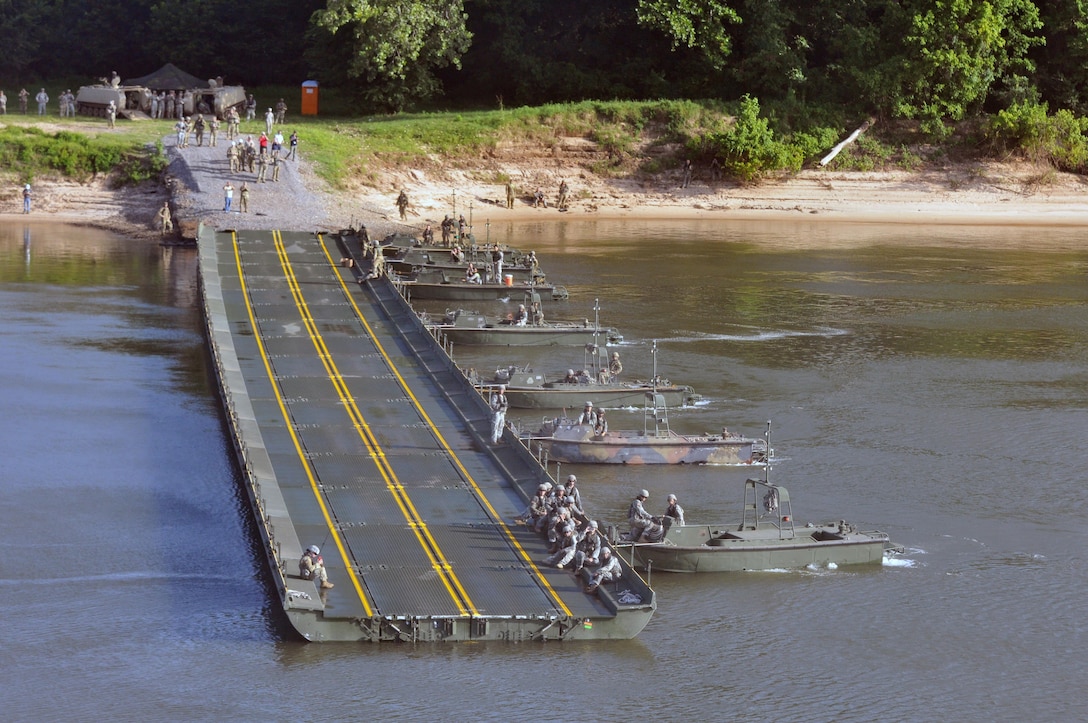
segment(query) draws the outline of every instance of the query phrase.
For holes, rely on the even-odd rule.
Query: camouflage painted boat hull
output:
[[[764,441],[737,436],[707,435],[682,435],[674,432],[645,434],[639,431],[610,431],[597,437],[588,425],[559,425],[547,436],[533,435],[529,445],[534,451],[541,450],[546,452],[550,460],[576,464],[624,464],[628,465],[669,464],[751,465],[764,461],[766,445]]]
[[[517,409],[580,409],[586,400],[591,401],[599,408],[620,408],[641,407],[645,402],[647,393],[654,389],[649,385],[627,384],[606,384],[578,385],[550,383],[537,387],[507,385],[506,394],[510,407]],[[663,396],[670,407],[679,407],[694,400],[694,391],[690,386],[657,388],[657,393]]]

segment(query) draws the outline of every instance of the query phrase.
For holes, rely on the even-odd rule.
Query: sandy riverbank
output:
[[[0,220],[64,222],[98,226],[141,238],[159,239],[154,214],[169,196],[187,233],[200,221],[221,227],[303,230],[335,229],[362,222],[376,235],[396,231],[419,232],[427,223],[437,226],[445,214],[472,212],[475,221],[563,220],[603,218],[727,220],[794,220],[881,223],[1004,225],[1088,225],[1088,181],[1078,176],[1013,164],[973,164],[918,172],[846,172],[807,170],[788,178],[745,187],[697,178],[688,188],[680,188],[678,175],[666,174],[647,180],[601,178],[575,164],[539,166],[492,160],[478,168],[447,171],[442,176],[412,168],[387,169],[379,178],[381,188],[361,187],[334,192],[304,162],[285,164],[280,183],[255,184],[253,174],[228,174],[224,147],[176,149],[168,136],[165,148],[172,159],[165,184],[111,190],[103,178],[86,184],[44,181],[34,184],[34,211],[28,216],[21,214],[21,197],[17,186],[0,195]],[[222,186],[229,178],[236,187],[249,182],[255,208],[249,216],[222,214]],[[508,176],[526,197],[517,199],[513,209],[506,209],[503,185],[476,180],[500,175]],[[554,209],[556,190],[562,178],[571,185],[569,210]],[[402,187],[411,200],[408,222],[400,222],[393,202]],[[526,194],[538,187],[545,190],[550,207],[533,209]]]

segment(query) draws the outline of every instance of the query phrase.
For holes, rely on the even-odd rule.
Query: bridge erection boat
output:
[[[887,534],[879,531],[860,531],[844,520],[828,524],[795,526],[788,489],[765,480],[747,479],[744,485],[743,511],[739,523],[670,525],[671,517],[660,518],[664,528],[663,536],[654,541],[613,540],[614,544],[631,553],[638,564],[654,571],[681,572],[722,572],[783,569],[881,563],[886,555],[902,552],[902,547],[891,542]]]
[[[513,318],[500,318],[458,309],[449,311],[438,321],[428,314],[423,320],[429,329],[441,332],[450,341],[456,344],[474,346],[549,346],[566,345],[570,346],[592,344],[598,339],[608,339],[609,343],[618,343],[623,337],[614,329],[601,327],[590,322],[550,321],[520,324]]]

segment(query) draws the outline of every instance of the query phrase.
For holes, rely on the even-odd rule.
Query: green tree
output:
[[[907,62],[901,95],[896,110],[900,116],[921,118],[929,132],[941,132],[945,120],[961,120],[968,112],[979,109],[997,82],[1016,85],[1023,80],[1022,73],[1034,70],[1027,51],[1043,39],[1030,34],[1041,26],[1037,7],[1029,0],[917,0],[909,31],[905,38]]]
[[[1043,97],[1054,107],[1070,109],[1082,115],[1088,114],[1088,0],[1052,0],[1042,4],[1040,8],[1046,40],[1045,46],[1033,48],[1032,55],[1039,70],[1034,77]]]
[[[40,29],[48,24],[44,20],[50,16],[47,3],[37,2],[33,0],[11,0],[0,4],[0,72],[7,82],[28,82],[31,70],[36,70],[39,59],[39,51],[43,38]],[[15,94],[9,94],[9,101],[13,101]]]
[[[328,0],[326,8],[315,13],[313,19],[315,26],[333,36],[351,36],[351,54],[346,60],[348,78],[365,80],[367,85],[362,94],[368,101],[388,110],[399,110],[410,101],[427,98],[438,92],[440,85],[434,73],[434,69],[452,65],[460,68],[460,59],[471,43],[462,0]]]
[[[714,68],[721,69],[731,51],[731,39],[729,25],[741,23],[741,16],[725,2],[718,0],[638,0],[637,11],[639,23],[663,31],[672,41],[674,50],[679,46],[700,49]]]

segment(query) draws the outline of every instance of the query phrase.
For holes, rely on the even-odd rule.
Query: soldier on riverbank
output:
[[[407,220],[407,209],[409,205],[409,200],[405,191],[402,189],[396,201],[396,205],[399,211],[400,218],[402,221]]]
[[[173,230],[173,226],[171,213],[169,205],[169,201],[164,201],[163,205],[157,213],[157,218],[159,219],[161,227],[161,235],[164,236]]]

